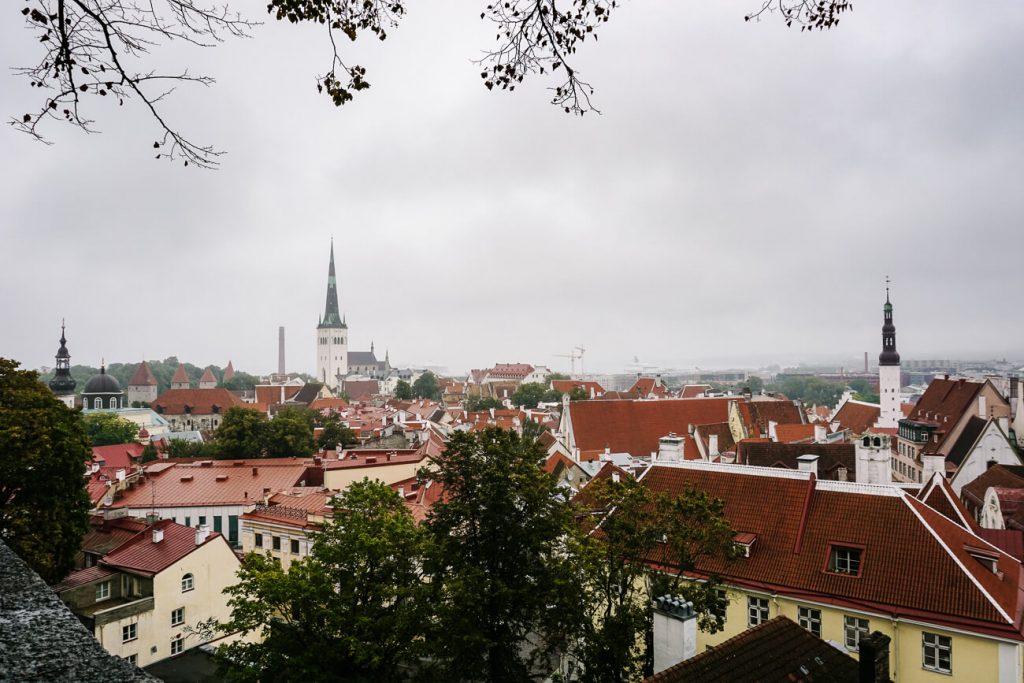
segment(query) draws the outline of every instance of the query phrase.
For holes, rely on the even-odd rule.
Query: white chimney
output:
[[[777,442],[777,422],[771,419],[768,424],[768,438],[773,442]]]
[[[116,479],[119,481],[124,481],[126,476],[126,472],[124,468],[118,468],[115,473]]]
[[[615,471],[614,470],[611,474],[611,478],[613,483],[619,483],[620,481],[620,476],[619,472]]]
[[[197,546],[205,542],[209,536],[210,532],[210,529],[208,525],[203,524],[196,527],[195,538],[195,542]]]
[[[683,449],[684,439],[673,432],[668,435],[659,439],[659,451],[656,458],[658,462],[681,462],[683,459]]]
[[[155,544],[162,542],[164,536],[164,532],[163,528],[157,527],[152,528],[152,542]]]
[[[935,473],[938,472],[945,478],[945,456],[941,454],[921,454],[922,470],[922,475],[921,482],[926,483],[930,481]]]
[[[815,443],[825,443],[827,438],[827,429],[825,425],[821,423],[814,423],[814,439]]]
[[[855,441],[855,481],[859,483],[876,484],[892,484],[891,452],[888,437],[869,435]]]
[[[714,457],[719,455],[719,451],[718,434],[710,434],[708,437],[708,454],[709,458]]]
[[[674,665],[691,658],[696,655],[697,637],[697,622],[692,603],[667,595],[656,599],[653,605],[654,672],[655,675]]]
[[[978,416],[983,419],[987,419],[986,402],[986,397],[982,394],[978,396]]]
[[[404,486],[400,486],[399,488],[398,486],[398,494],[404,501],[405,497],[405,488]]]
[[[805,454],[797,457],[798,465],[798,469],[801,471],[810,472],[817,477],[818,475],[818,462],[819,456],[812,454]]]

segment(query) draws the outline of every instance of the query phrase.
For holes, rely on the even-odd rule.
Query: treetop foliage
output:
[[[140,428],[133,422],[110,412],[91,412],[83,415],[83,420],[91,445],[98,446],[129,443],[136,440]]]
[[[167,0],[143,4],[122,0],[35,0],[34,5],[19,9],[26,27],[38,37],[39,51],[30,64],[13,69],[43,94],[34,110],[12,117],[11,124],[44,143],[44,129],[49,123],[62,121],[87,131],[96,130],[89,113],[96,98],[111,98],[123,106],[126,100],[136,99],[156,123],[155,157],[203,168],[216,168],[223,152],[208,144],[194,142],[166,117],[160,101],[181,83],[213,84],[212,77],[191,74],[187,68],[164,73],[157,70],[149,53],[163,41],[179,40],[208,48],[228,38],[249,37],[256,23],[227,8],[201,4],[201,0]],[[568,0],[558,4],[541,0],[508,0],[484,5],[479,18],[495,28],[495,43],[477,62],[484,87],[512,91],[527,78],[551,78],[551,103],[566,113],[578,115],[598,111],[591,100],[594,89],[570,62],[585,42],[596,42],[598,31],[620,7],[619,0]],[[313,83],[337,107],[353,100],[355,94],[370,88],[366,66],[344,62],[339,46],[342,36],[352,42],[365,34],[383,42],[407,12],[407,0],[270,0],[266,10],[278,20],[296,24],[305,22],[327,27],[328,63]],[[798,25],[803,30],[824,30],[837,26],[841,14],[853,8],[849,0],[756,0],[760,6],[743,18],[748,21],[776,14],[789,26]]]
[[[68,408],[38,381],[38,373],[20,370],[17,362],[0,357],[0,538],[47,582],[56,583],[72,568],[74,557],[88,528],[88,513],[91,506],[85,487],[84,468],[92,453],[80,412]]]

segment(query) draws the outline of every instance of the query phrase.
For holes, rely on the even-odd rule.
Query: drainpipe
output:
[[[899,655],[900,651],[899,638],[899,617],[893,616],[891,621],[893,630],[893,636],[891,653],[894,660],[894,666],[891,672],[891,677],[894,681],[898,679],[899,675],[900,665]]]

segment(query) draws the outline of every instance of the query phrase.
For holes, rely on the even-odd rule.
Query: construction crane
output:
[[[581,373],[583,366],[582,362],[585,350],[583,347],[577,346],[572,349],[570,354],[551,354],[556,357],[569,358],[571,367],[571,375],[576,375],[576,360],[580,360],[581,366]]]

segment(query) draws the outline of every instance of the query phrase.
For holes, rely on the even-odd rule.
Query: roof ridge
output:
[[[920,513],[908,499],[909,497],[903,496],[904,502],[923,525],[931,534],[947,554],[963,572],[1004,619],[1012,626],[1015,622],[968,568],[963,564],[937,532]],[[926,507],[931,508],[921,501],[917,501]]]

